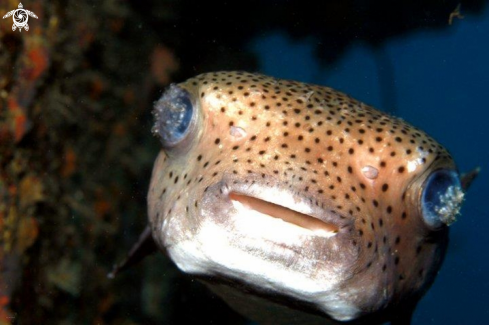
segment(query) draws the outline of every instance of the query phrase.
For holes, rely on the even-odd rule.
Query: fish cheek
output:
[[[394,212],[392,220],[392,232],[390,240],[388,241],[392,251],[390,262],[393,271],[391,280],[395,289],[399,296],[409,297],[413,295],[420,298],[428,289],[431,286],[444,258],[448,241],[448,228],[446,227],[434,230],[429,228],[424,222],[421,213],[420,201],[421,185],[423,181],[423,177],[418,177],[401,193],[398,199],[399,204],[394,205]]]
[[[185,203],[188,201],[187,182],[191,177],[188,172],[184,169],[177,167],[169,156],[162,150],[156,160],[154,166],[148,196],[148,212],[150,225],[153,236],[160,248],[164,249],[167,242],[168,229],[175,228],[175,220],[186,223],[186,215],[188,211],[188,205]]]

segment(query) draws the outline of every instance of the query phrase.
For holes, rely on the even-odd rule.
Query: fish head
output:
[[[200,75],[180,84],[170,86],[154,106],[155,123],[153,131],[163,145],[155,163],[148,197],[149,219],[154,239],[183,272],[199,277],[215,288],[231,288],[250,301],[267,301],[285,308],[326,317],[334,321],[352,321],[393,310],[403,304],[416,302],[431,285],[443,259],[447,245],[448,227],[458,213],[463,197],[459,178],[452,159],[445,149],[422,131],[400,120],[378,111],[333,89],[242,72],[218,72]],[[243,302],[236,303],[232,298],[227,301],[238,310]],[[245,308],[240,309],[252,318],[261,319]],[[215,290],[226,299],[227,290]]]

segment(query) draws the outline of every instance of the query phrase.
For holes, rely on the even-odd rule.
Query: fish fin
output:
[[[136,264],[142,260],[147,256],[154,253],[158,250],[157,246],[152,236],[151,230],[149,226],[147,226],[140,236],[137,242],[133,245],[126,258],[121,262],[115,265],[112,270],[106,277],[113,279],[117,274],[126,269]]]
[[[480,167],[478,167],[469,172],[462,174],[460,178],[461,180],[461,184],[464,191],[467,191],[470,186],[475,178],[477,177],[480,171]]]

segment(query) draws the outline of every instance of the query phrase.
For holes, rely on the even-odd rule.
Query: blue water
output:
[[[489,21],[489,10],[480,17],[468,16],[462,20],[455,20],[453,26],[442,31],[418,32],[387,42],[382,50],[392,62],[395,76],[394,94],[397,105],[396,115],[423,129],[445,146],[452,153],[461,171],[467,171],[477,166],[482,166],[482,172],[469,191],[459,220],[452,226],[450,247],[444,264],[432,288],[420,303],[414,317],[413,324],[489,324],[489,213],[485,205],[489,199]],[[277,32],[268,34],[255,41],[251,46],[261,56],[261,73],[280,77],[326,85],[347,93],[360,100],[380,109],[389,110],[384,105],[374,50],[364,44],[358,44],[350,49],[334,67],[322,68],[313,56],[314,39],[308,39],[298,42],[290,40],[283,34]]]

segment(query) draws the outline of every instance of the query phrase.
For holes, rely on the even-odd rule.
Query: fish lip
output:
[[[307,195],[306,192],[298,190],[296,191],[287,184],[278,180],[274,179],[270,176],[265,182],[252,174],[251,176],[244,178],[225,176],[220,183],[220,193],[230,201],[232,199],[228,196],[232,193],[248,196],[254,198],[270,203],[310,216],[323,222],[337,227],[338,234],[354,224],[352,219],[335,210],[333,204],[328,204],[327,200],[319,198],[314,195]]]

